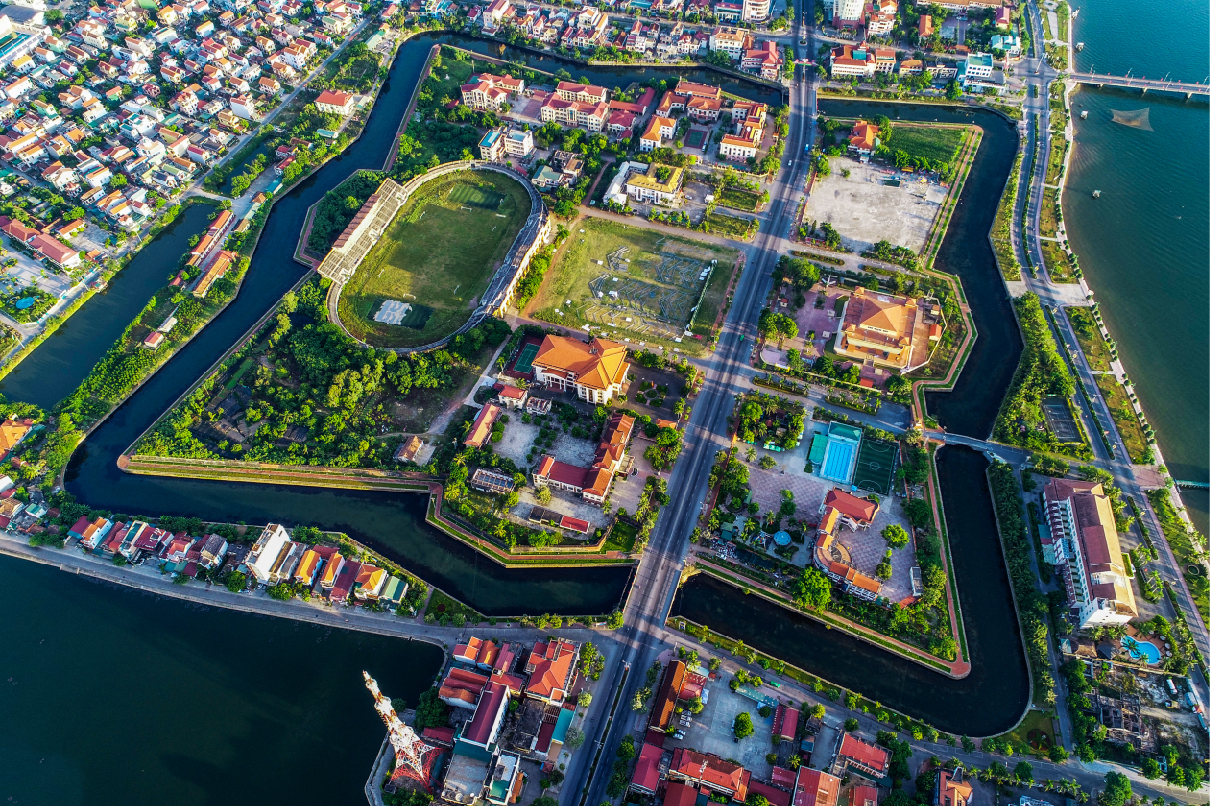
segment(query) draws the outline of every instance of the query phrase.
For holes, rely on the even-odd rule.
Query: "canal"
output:
[[[369,665],[390,695],[420,691],[438,663],[413,645],[236,614],[209,612],[94,584],[47,569],[0,558],[0,582],[24,615],[3,628],[18,674],[0,705],[11,729],[3,743],[8,792],[29,801],[354,801],[381,734],[353,676]],[[307,208],[357,168],[381,168],[431,44],[440,40],[485,53],[488,43],[457,37],[424,35],[403,45],[359,143],[276,202],[238,298],[89,437],[68,467],[67,488],[84,503],[125,513],[170,514],[255,523],[272,519],[345,531],[486,614],[603,613],[619,601],[628,583],[630,570],[506,570],[424,524],[422,497],[130,476],[116,470],[117,455],[294,284],[305,270],[290,259]],[[972,522],[952,527],[959,570],[984,577],[959,578],[976,670],[965,682],[942,679],[865,645],[847,645],[837,636],[796,641],[790,661],[875,698],[886,686],[882,702],[943,727],[976,735],[1010,722],[1023,706],[1023,665],[1015,623],[1006,619],[1003,565],[993,539],[980,467],[947,474],[948,449],[941,460],[946,501],[968,499]],[[983,436],[1000,394],[1015,365],[1018,339],[1007,317],[997,340],[995,318],[1011,316],[1002,300],[999,311],[973,291],[991,261],[985,235],[1012,156],[988,152],[1005,138],[986,137],[943,251],[942,265],[963,276],[983,341],[1001,345],[999,353],[977,353],[954,395],[930,397],[930,407],[950,428]],[[695,600],[696,581],[678,597],[678,607],[730,612],[702,620],[727,633],[726,616],[753,638],[810,636],[792,613],[767,607],[755,612],[731,590]],[[48,339],[46,360],[68,392],[86,375],[95,359]],[[47,401],[33,372],[10,376],[4,391],[15,398]],[[567,66],[572,75],[623,87],[635,71]],[[847,659],[843,665],[823,669],[826,658]],[[767,101],[763,87],[743,94]],[[44,649],[43,639],[59,642],[56,653]],[[83,732],[69,720],[101,728]],[[54,761],[51,774],[34,768]]]
[[[937,462],[972,669],[970,676],[958,681],[904,661],[886,651],[828,629],[813,620],[754,597],[737,598],[735,588],[698,574],[678,594],[672,613],[703,623],[841,686],[852,688],[890,707],[925,720],[944,731],[980,736],[1002,732],[1015,724],[1027,707],[1029,694],[1028,673],[985,476],[986,459],[972,450],[952,445],[939,452]],[[999,407],[1020,357],[1020,335],[987,238],[1003,187],[1015,157],[1018,139],[1013,125],[994,112],[919,105],[820,99],[821,114],[866,118],[882,113],[893,119],[978,124],[984,131],[983,139],[936,261],[937,269],[960,276],[979,336],[953,392],[927,394],[928,411],[948,430],[982,439],[989,436]]]

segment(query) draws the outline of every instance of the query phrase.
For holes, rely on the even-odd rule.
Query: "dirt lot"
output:
[[[936,183],[922,183],[920,179],[874,163],[863,164],[849,157],[831,158],[831,176],[816,182],[805,212],[805,219],[830,224],[838,231],[847,247],[858,253],[868,249],[882,239],[918,252],[923,248],[935,217],[947,192]],[[903,180],[900,187],[884,186],[883,181],[897,178]],[[842,174],[843,169],[851,173],[847,179]]]

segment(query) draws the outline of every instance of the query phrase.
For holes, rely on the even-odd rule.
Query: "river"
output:
[[[361,790],[384,733],[361,677],[362,668],[371,671],[387,695],[414,707],[439,668],[444,652],[432,645],[199,606],[65,574],[52,567],[0,556],[0,585],[8,611],[0,624],[0,640],[5,661],[0,688],[0,792],[9,803],[108,804],[168,803],[267,804],[349,804],[365,802]]]
[[[1075,111],[1088,110],[1087,120],[1075,119],[1075,147],[1063,203],[1070,240],[1126,367],[1160,443],[1168,469],[1177,480],[1210,481],[1210,299],[1207,267],[1210,262],[1210,158],[1205,145],[1210,138],[1210,109],[1204,100],[1109,89],[1082,88],[1071,97]],[[1182,22],[1179,26],[1163,25],[1150,18],[1138,25],[1139,7],[1121,0],[1087,0],[1074,23],[1074,39],[1087,43],[1075,62],[1082,71],[1172,78],[1191,82],[1205,82],[1210,56],[1210,6],[1203,2],[1180,2],[1166,9]],[[1197,528],[1208,533],[1210,492],[1185,490],[1181,495]],[[1113,111],[1147,111],[1147,127],[1127,126],[1113,121]]]

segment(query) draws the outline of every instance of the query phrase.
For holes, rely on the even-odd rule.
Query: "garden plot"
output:
[[[692,327],[696,338],[704,335],[714,321],[734,266],[736,252],[683,238],[589,218],[579,232],[573,232],[530,309],[530,315],[541,321],[584,328],[592,334],[618,340],[644,343],[648,340],[690,344],[687,331]],[[700,317],[694,318],[700,304]]]

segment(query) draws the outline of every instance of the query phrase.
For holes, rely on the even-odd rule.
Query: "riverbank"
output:
[[[518,547],[517,554],[506,554],[493,543],[466,530],[444,516],[441,505],[444,489],[441,478],[424,474],[373,469],[333,468],[318,466],[285,466],[251,462],[163,457],[124,453],[118,460],[118,468],[129,473],[164,477],[245,483],[418,494],[428,494],[426,522],[504,567],[533,567],[631,565],[634,561],[619,551],[602,551],[603,540],[583,548],[548,551]]]

